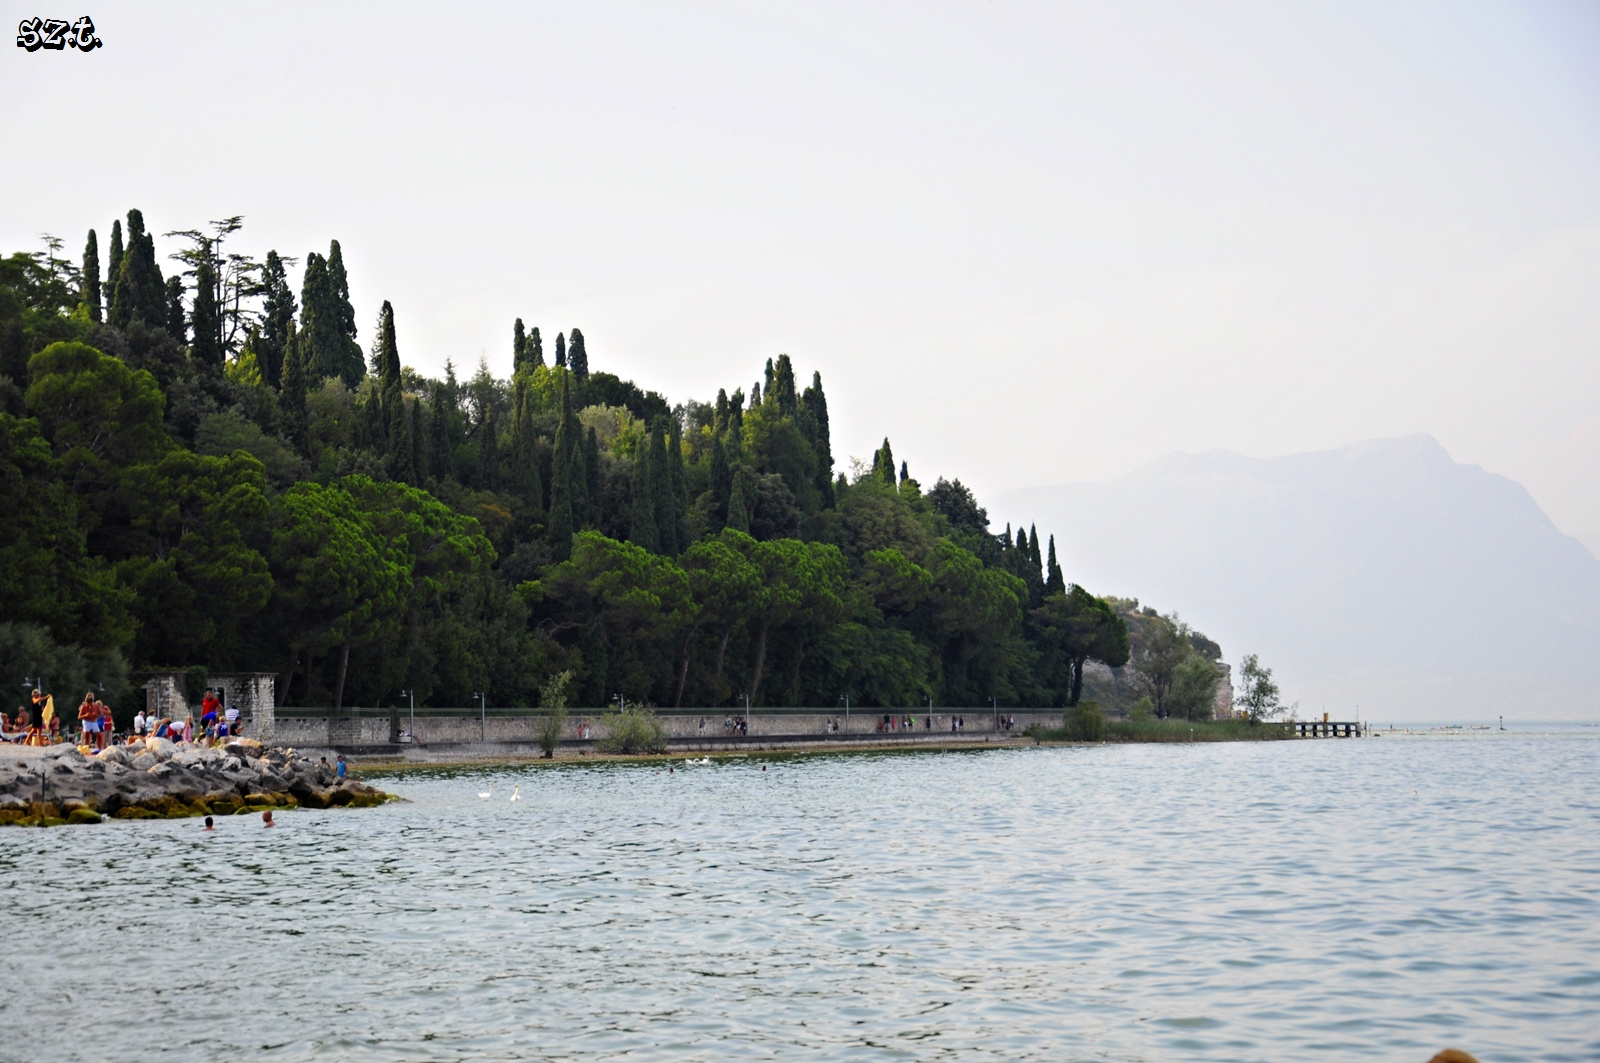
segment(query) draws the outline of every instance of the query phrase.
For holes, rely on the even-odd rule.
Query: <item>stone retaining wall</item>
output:
[[[808,739],[823,741],[840,735],[911,738],[969,737],[1008,733],[1003,721],[1011,717],[1016,721],[1010,733],[1019,734],[1036,722],[1052,729],[1063,726],[1062,712],[1004,712],[999,721],[986,710],[933,713],[931,728],[926,713],[888,714],[897,721],[910,714],[915,719],[915,727],[879,729],[885,713],[854,711],[847,717],[844,713],[762,713],[758,710],[750,715],[748,732],[733,731],[726,723],[743,720],[743,716],[720,712],[658,715],[669,738],[694,744],[711,740]],[[280,709],[270,741],[272,745],[305,749],[368,749],[385,746],[403,746],[399,732],[410,730],[410,717],[402,708],[396,721],[388,717],[329,718],[292,716],[293,709]],[[416,741],[423,746],[536,746],[539,715],[478,717],[416,717]],[[603,736],[603,713],[570,713],[563,731],[563,742],[578,742]],[[951,719],[960,716],[966,721],[962,731],[951,732]]]

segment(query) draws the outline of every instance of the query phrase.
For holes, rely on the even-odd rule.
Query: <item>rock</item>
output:
[[[70,812],[66,821],[71,824],[77,824],[98,823],[102,822],[102,818],[98,813],[86,808],[79,808]]]

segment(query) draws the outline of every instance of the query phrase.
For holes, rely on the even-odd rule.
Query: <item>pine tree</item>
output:
[[[97,323],[102,322],[101,291],[101,282],[97,235],[94,229],[89,229],[82,262],[82,299],[87,308],[90,319]]]
[[[264,380],[272,387],[281,387],[288,336],[293,332],[296,307],[294,295],[287,281],[285,263],[274,249],[268,252],[262,270],[261,284],[263,291],[261,338],[257,349]]]
[[[166,317],[164,327],[168,334],[181,346],[187,339],[187,328],[183,303],[184,290],[181,277],[175,275],[167,280],[165,290]]]
[[[529,334],[525,350],[525,358],[528,370],[544,366],[544,358],[542,350],[542,342],[539,327],[534,327]]]
[[[648,460],[659,552],[667,556],[676,556],[678,549],[676,530],[676,515],[672,497],[672,481],[667,458],[664,437],[667,431],[665,418],[658,418],[649,431]]]
[[[571,401],[567,374],[562,374],[560,416],[557,427],[551,477],[551,499],[547,522],[547,531],[553,558],[557,563],[570,558],[574,531],[571,478],[574,451],[576,444],[570,425],[576,421],[572,416]]]
[[[630,520],[629,541],[652,554],[660,553],[660,543],[656,518],[655,491],[649,454],[651,446],[642,439],[634,454],[634,464],[630,487]]]
[[[389,301],[385,300],[382,304],[379,323],[378,366],[380,377],[380,386],[384,389],[399,388],[401,381],[401,364],[396,341],[393,310]]]
[[[819,372],[814,372],[812,385],[805,390],[801,397],[798,422],[816,457],[818,470],[816,483],[823,499],[823,508],[832,509],[835,501],[829,420],[826,399],[823,390]]]
[[[718,524],[726,524],[733,476],[720,436],[713,436],[710,461],[710,487],[713,503],[712,518]]]
[[[526,340],[525,328],[523,320],[519,317],[515,319],[513,334],[513,375],[521,373],[524,367]]]
[[[750,517],[746,499],[748,491],[748,476],[746,467],[740,465],[734,474],[727,514],[726,527],[748,534],[750,526]]]
[[[586,381],[589,375],[589,369],[583,335],[579,329],[575,328],[570,331],[570,338],[568,346],[568,365],[574,375],[576,384],[580,386]]]
[[[192,320],[193,334],[191,353],[194,360],[199,365],[216,369],[221,369],[223,359],[219,335],[219,325],[215,295],[215,275],[208,257],[201,262],[197,271]]]
[[[1045,589],[1045,594],[1065,594],[1066,590],[1063,572],[1058,562],[1054,538],[1052,534],[1049,539],[1047,573]]]
[[[113,324],[120,328],[126,325],[125,320],[119,324],[111,313],[113,297],[115,292],[117,279],[120,275],[124,256],[123,232],[120,220],[114,220],[108,250],[108,257],[104,296],[107,318]]]
[[[306,380],[303,355],[304,343],[291,321],[285,343],[285,360],[279,402],[285,436],[301,455],[307,454],[307,429]]]
[[[565,334],[559,333],[556,339],[555,366],[560,367],[564,367],[567,365],[566,344]]]

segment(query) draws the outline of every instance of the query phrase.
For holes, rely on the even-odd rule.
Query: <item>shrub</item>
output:
[[[1068,710],[1066,717],[1067,729],[1074,740],[1088,742],[1099,742],[1104,734],[1106,721],[1105,715],[1097,701],[1087,700]]]
[[[537,740],[547,759],[551,759],[561,737],[566,719],[566,687],[573,674],[571,670],[564,670],[553,675],[542,685],[540,693],[540,706],[547,711],[537,726]]]
[[[628,754],[642,752],[666,752],[665,731],[660,721],[652,711],[636,708],[629,708],[617,713],[608,713],[601,721],[606,733],[599,743],[600,750],[611,753]]]

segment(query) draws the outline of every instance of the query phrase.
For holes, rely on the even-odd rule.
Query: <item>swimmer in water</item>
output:
[[[213,831],[215,830],[213,818],[210,816],[206,816],[204,822],[203,831]]]
[[[275,826],[272,812],[270,810],[262,812],[263,826],[266,828],[270,828]]]

